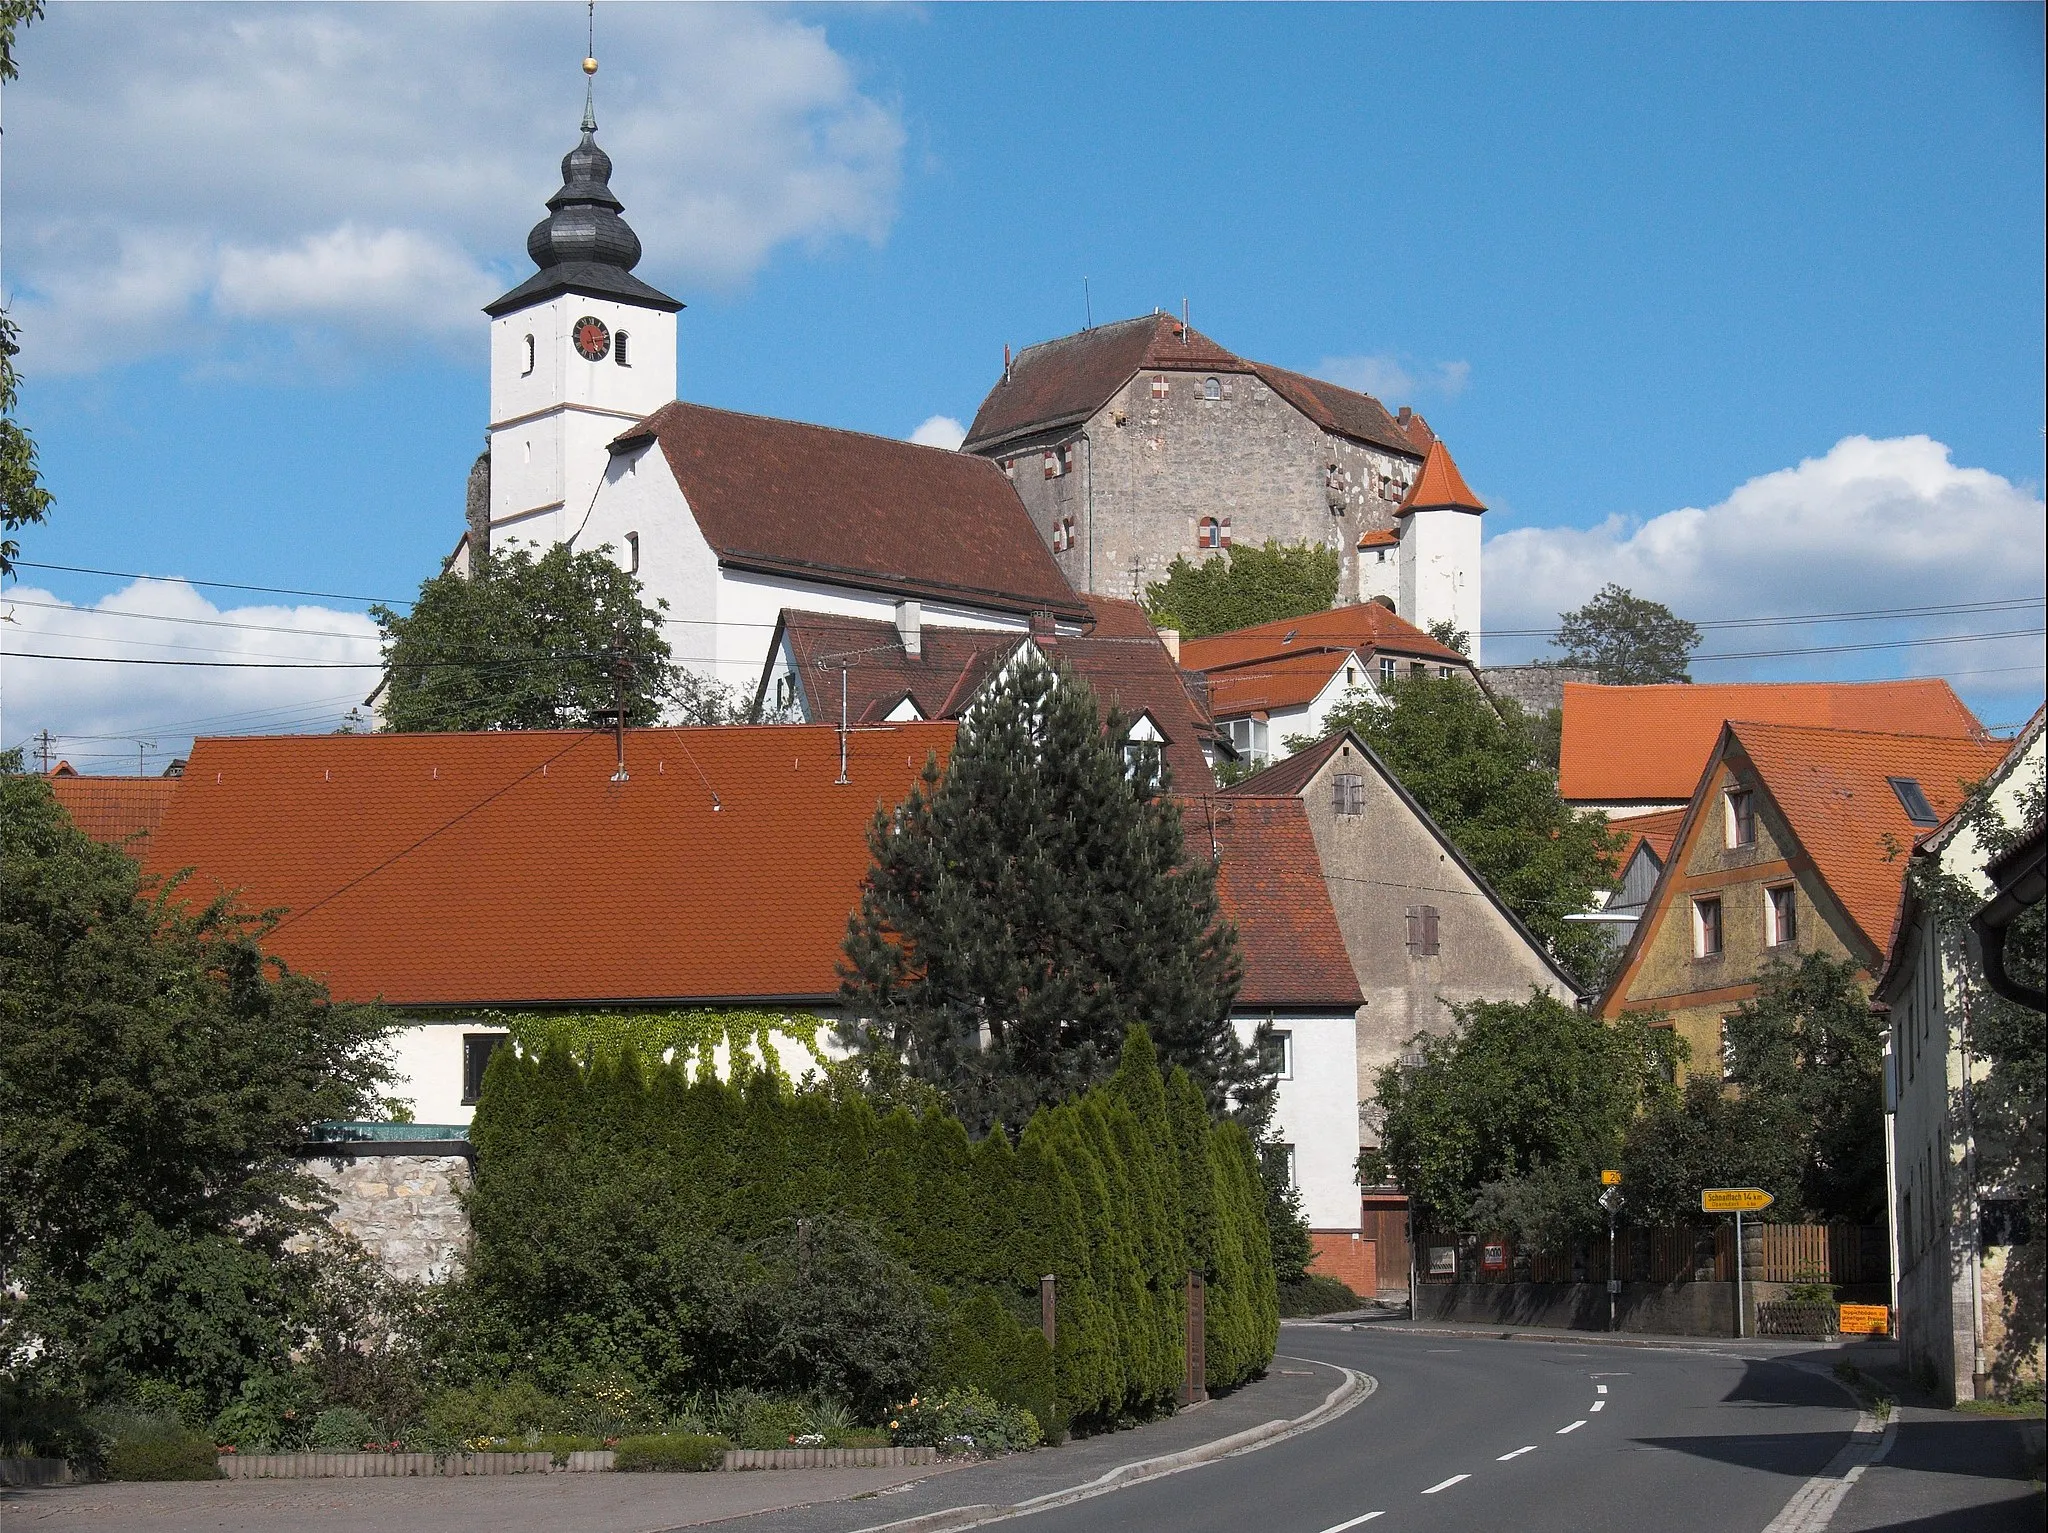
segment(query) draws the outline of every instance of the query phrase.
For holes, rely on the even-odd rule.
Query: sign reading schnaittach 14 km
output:
[[[1754,1212],[1768,1208],[1775,1200],[1773,1195],[1758,1188],[1711,1188],[1702,1190],[1701,1205],[1704,1212]]]

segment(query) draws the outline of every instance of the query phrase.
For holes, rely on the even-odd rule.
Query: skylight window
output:
[[[1939,817],[1934,811],[1917,779],[1905,777],[1890,777],[1889,781],[1909,821],[1916,826],[1932,827],[1939,823]]]

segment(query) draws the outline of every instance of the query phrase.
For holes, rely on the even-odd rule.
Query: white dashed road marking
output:
[[[1321,1533],[1343,1533],[1347,1530],[1386,1515],[1383,1511],[1373,1511],[1325,1529]]]
[[[1609,1389],[1607,1385],[1599,1383],[1596,1387],[1596,1393],[1603,1396],[1609,1394]]]
[[[1506,1462],[1536,1450],[1535,1445],[1528,1445],[1501,1456],[1496,1460],[1500,1462]]]
[[[1469,1474],[1460,1474],[1449,1478],[1423,1491],[1423,1495],[1433,1495],[1470,1478]]]
[[[1603,1410],[1606,1403],[1606,1400],[1596,1400],[1591,1407],[1592,1412],[1597,1413]]]
[[[1587,1424],[1585,1419],[1579,1419],[1564,1427],[1559,1429],[1555,1435],[1566,1435]]]

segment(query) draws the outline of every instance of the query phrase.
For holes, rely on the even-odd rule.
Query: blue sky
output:
[[[2043,589],[2043,14],[2040,7],[964,6],[723,10],[600,6],[599,110],[619,192],[649,249],[640,271],[681,297],[684,397],[902,436],[934,414],[969,420],[1002,351],[1080,327],[1085,274],[1098,321],[1189,301],[1196,327],[1244,354],[1358,383],[1427,414],[1489,503],[1488,628],[1538,627],[1613,571],[1701,619],[2038,597]],[[522,249],[580,109],[580,6],[486,7],[58,6],[22,45],[23,81],[7,97],[7,291],[27,333],[25,409],[59,505],[23,549],[34,560],[403,597],[456,539],[464,475],[485,424],[484,299],[529,270]],[[2040,640],[1721,663],[1699,676],[1950,672],[1992,723],[2023,718],[2041,697]],[[2,744],[41,726],[113,731],[230,713],[150,679],[84,711],[13,663]],[[1921,623],[1764,630],[1775,646],[2041,626],[2039,608]],[[30,571],[27,583],[64,602],[98,602],[126,584]]]

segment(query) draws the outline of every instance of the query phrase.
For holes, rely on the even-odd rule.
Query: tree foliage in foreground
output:
[[[1177,628],[1186,637],[1203,637],[1290,617],[1304,616],[1331,608],[1339,584],[1337,550],[1323,545],[1270,543],[1262,546],[1233,546],[1224,555],[1197,562],[1178,555],[1168,568],[1165,579],[1146,588],[1145,602],[1155,626]]]
[[[1184,1066],[1219,1110],[1228,1098],[1263,1109],[1269,1099],[1229,1017],[1241,973],[1234,930],[1220,916],[1211,861],[1188,855],[1177,807],[1143,767],[1127,774],[1119,716],[1100,721],[1092,689],[1069,671],[1021,664],[962,722],[946,769],[932,762],[904,805],[878,811],[868,836],[874,861],[848,929],[841,972],[849,1043],[878,1075],[902,1071],[943,1091],[955,1112],[978,1134],[998,1122],[1018,1132],[1038,1108],[1074,1099],[1111,1075],[1127,1028],[1146,1025],[1168,1066]]]
[[[470,577],[449,571],[424,582],[409,614],[379,604],[370,610],[382,628],[387,684],[381,705],[385,729],[404,732],[582,728],[608,718],[616,705],[615,644],[632,671],[626,693],[628,724],[733,722],[744,712],[725,688],[678,668],[662,632],[664,603],[645,604],[639,582],[602,549],[578,553],[559,543],[538,556],[523,548],[492,553]]]
[[[1613,962],[1613,951],[1593,924],[1565,919],[1592,908],[1596,895],[1613,887],[1620,841],[1600,815],[1577,815],[1560,797],[1553,774],[1543,764],[1542,726],[1504,698],[1497,709],[1479,690],[1463,679],[1408,675],[1384,688],[1385,700],[1357,688],[1329,715],[1329,732],[1349,727],[1374,750],[1508,906],[1541,938],[1561,964],[1589,989],[1597,986]]]
[[[1597,1207],[1600,1170],[1617,1166],[1626,1133],[1638,1114],[1670,1091],[1667,1083],[1683,1047],[1670,1033],[1631,1016],[1611,1025],[1546,993],[1518,1002],[1480,1002],[1454,1007],[1456,1028],[1446,1036],[1424,1035],[1415,1040],[1422,1061],[1411,1069],[1392,1065],[1380,1074],[1376,1093],[1384,1121],[1381,1159],[1360,1169],[1372,1181],[1391,1173],[1415,1204],[1419,1221],[1442,1229],[1477,1224],[1534,1240],[1576,1233],[1604,1218]]]
[[[1629,685],[1690,682],[1689,659],[1701,640],[1700,630],[1662,605],[1610,583],[1580,609],[1562,615],[1556,645],[1566,653],[1560,664],[1593,669],[1602,684]]]
[[[281,1257],[287,1238],[304,1225],[312,1184],[292,1154],[320,1120],[359,1118],[372,1109],[388,1021],[378,1009],[331,1004],[320,986],[262,955],[262,923],[238,915],[223,901],[197,910],[146,890],[134,861],[76,830],[39,776],[0,774],[0,1267],[0,1356],[40,1348],[36,1370],[73,1389],[151,1377],[197,1391],[216,1407],[252,1367],[282,1363],[302,1275]]]
[[[0,310],[0,575],[12,574],[18,546],[7,534],[46,519],[52,498],[40,479],[34,440],[15,418],[20,381],[12,362],[19,349],[17,328],[4,310]],[[0,82],[18,78],[15,45],[17,32],[43,17],[43,0],[0,0]]]

